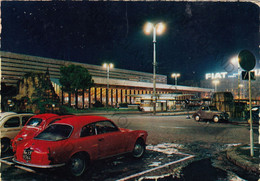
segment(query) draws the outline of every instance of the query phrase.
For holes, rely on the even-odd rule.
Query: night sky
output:
[[[157,36],[157,73],[168,76],[168,84],[173,82],[169,75],[174,72],[181,73],[180,81],[204,79],[205,73],[220,71],[232,71],[234,67],[229,65],[230,58],[236,55],[243,49],[247,49],[255,53],[258,65],[259,55],[259,7],[252,3],[213,3],[169,2],[2,2],[2,23],[1,50],[6,51],[44,57],[74,61],[91,64],[100,65],[105,62],[113,62],[116,68],[120,68],[148,72],[152,73],[153,50],[152,35],[145,35],[143,29],[144,24],[148,21],[155,22],[164,21],[168,27],[163,35]]]

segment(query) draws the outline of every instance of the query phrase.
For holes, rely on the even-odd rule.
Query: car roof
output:
[[[48,118],[46,121],[47,124],[51,123],[52,121],[57,120],[55,122],[59,121],[59,120],[71,117],[74,117],[76,115],[56,115],[56,116]]]
[[[1,112],[0,115],[0,117],[4,117],[10,115],[14,115],[18,113],[12,112]]]
[[[77,126],[81,127],[85,125],[99,121],[105,120],[109,120],[108,118],[100,116],[74,116],[66,118],[65,118],[58,121],[53,124],[66,124],[74,126],[72,127],[77,127]]]
[[[35,114],[31,113],[22,113],[8,112],[4,112],[0,113],[0,120],[1,120],[6,117],[14,115],[27,115],[31,116]]]
[[[40,118],[44,120],[46,120],[50,118],[58,116],[57,114],[49,113],[45,113],[43,114],[39,114],[32,117],[33,118]]]

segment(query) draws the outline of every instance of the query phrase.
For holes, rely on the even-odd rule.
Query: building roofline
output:
[[[54,61],[58,61],[61,64],[76,64],[85,66],[94,67],[98,69],[103,66],[101,65],[97,65],[85,63],[73,61],[64,60],[51,58],[38,56],[24,54],[11,52],[5,51],[0,51],[1,57],[4,55],[4,56],[11,55],[9,54],[14,55],[24,58],[31,59],[35,61],[36,58],[37,60],[38,61],[43,62],[43,63],[49,60],[50,62]],[[137,71],[135,70],[122,69],[118,68],[112,68],[118,71],[120,71],[125,72],[125,71],[142,74],[146,74],[153,75],[153,73]],[[161,74],[156,74],[162,76],[168,76]]]

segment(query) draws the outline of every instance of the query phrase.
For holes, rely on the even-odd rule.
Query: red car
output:
[[[73,117],[65,118],[55,122],[48,127],[42,132],[32,139],[29,140],[18,145],[16,151],[14,158],[14,162],[27,166],[39,168],[52,168],[66,165],[73,176],[81,176],[92,161],[117,155],[127,153],[131,153],[134,158],[141,158],[145,152],[145,146],[147,135],[147,131],[139,130],[135,131],[118,127],[110,120],[104,117],[96,116],[75,116]]]
[[[12,141],[12,145],[14,153],[16,150],[16,145],[23,141],[34,138],[37,135],[42,131],[50,124],[56,121],[66,117],[70,117],[73,115],[58,116],[60,115],[49,113],[44,113],[46,114],[42,114],[36,115],[30,118],[25,125],[20,131],[17,135]]]

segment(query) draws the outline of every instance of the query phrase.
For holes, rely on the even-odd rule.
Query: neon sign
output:
[[[225,76],[229,73],[225,72],[220,72],[218,73],[207,73],[206,75],[206,79],[223,79],[227,77]]]
[[[222,79],[229,78],[233,78],[238,76],[238,73],[229,74],[228,76],[228,72],[218,72],[216,73],[209,73],[205,74],[205,76],[206,80],[211,79]],[[260,76],[260,69],[256,69],[252,71],[256,72],[255,73],[255,76]],[[240,73],[241,75],[241,72]]]

